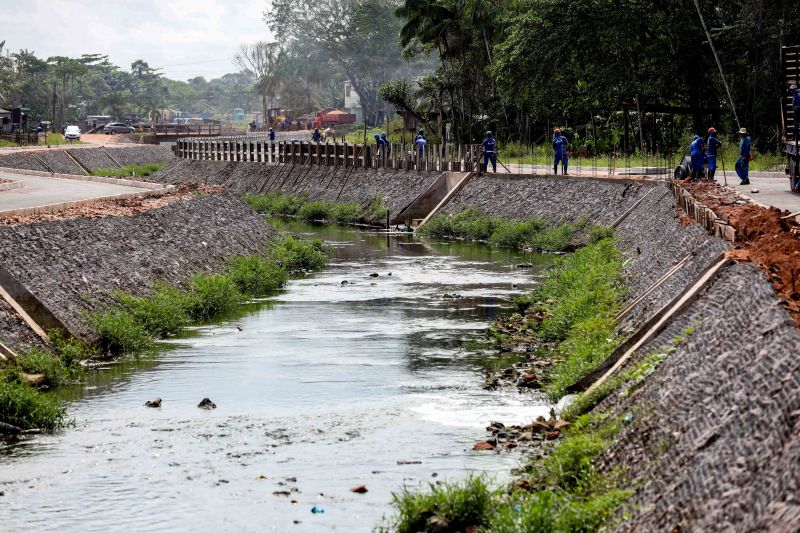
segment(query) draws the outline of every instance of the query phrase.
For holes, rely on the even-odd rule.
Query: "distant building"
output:
[[[85,118],[82,130],[84,132],[99,128],[102,129],[103,126],[113,121],[111,115],[89,115]]]
[[[0,108],[0,132],[5,133],[10,132],[11,126],[11,111],[4,109]]]
[[[344,90],[345,95],[344,98],[344,103],[345,111],[356,116],[356,122],[363,122],[363,111],[358,94],[352,87],[352,83],[349,81],[345,81]]]

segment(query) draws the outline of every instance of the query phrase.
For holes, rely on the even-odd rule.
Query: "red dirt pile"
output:
[[[682,184],[697,200],[705,204],[737,231],[736,248],[729,255],[732,259],[757,262],[761,265],[774,288],[783,300],[788,310],[800,327],[800,226],[794,217],[789,217],[789,212],[772,207],[768,208],[753,204],[741,197],[734,191],[716,184],[714,183]]]
[[[191,198],[200,194],[209,194],[223,191],[221,187],[193,184],[182,184],[162,195],[154,196],[139,195],[125,198],[99,201],[89,204],[66,208],[55,212],[39,213],[31,215],[17,215],[5,217],[0,217],[0,226],[18,225],[44,221],[53,221],[80,218],[98,218],[112,216],[133,216],[149,210],[170,205],[179,201]]]

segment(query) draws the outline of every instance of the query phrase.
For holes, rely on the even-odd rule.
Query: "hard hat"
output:
[[[747,133],[747,132],[746,128],[742,128],[739,130],[739,134],[746,135]]]
[[[424,129],[419,129],[419,132],[417,133],[421,134],[424,133]]]
[[[714,127],[710,127],[708,130],[708,134],[717,133],[717,131]]]
[[[560,134],[561,132],[562,131],[558,128],[557,127],[554,131],[555,134]]]
[[[790,90],[797,90],[797,85],[793,84],[789,86]]]
[[[493,135],[491,131],[486,131],[486,135],[488,136],[492,136]]]
[[[381,132],[380,136],[382,137],[386,137],[387,135],[387,133],[385,132]]]

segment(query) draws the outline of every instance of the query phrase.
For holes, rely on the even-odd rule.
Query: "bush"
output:
[[[327,202],[319,201],[313,201],[302,206],[298,212],[298,216],[302,219],[309,222],[315,222],[327,220],[330,218],[331,211],[331,207]]]
[[[441,486],[431,485],[431,491],[425,494],[413,493],[407,490],[393,496],[394,504],[399,511],[393,529],[399,533],[414,533],[426,531],[428,520],[434,516],[444,519],[449,525],[448,531],[463,531],[470,526],[483,526],[487,524],[493,510],[492,500],[495,493],[481,477],[471,477],[461,483],[446,484]]]
[[[186,294],[175,288],[162,284],[156,284],[151,295],[146,297],[138,297],[119,292],[114,297],[120,304],[149,335],[156,337],[162,337],[177,334],[189,320],[188,309],[191,305],[191,301]]]
[[[93,354],[91,350],[85,346],[78,340],[72,337],[68,338],[64,338],[60,330],[53,329],[47,332],[49,339],[53,346],[56,355],[68,366],[77,365],[80,361],[91,358]]]
[[[269,193],[263,195],[249,195],[245,196],[245,201],[256,211],[263,214],[288,215],[295,215],[306,201],[306,196],[298,196],[286,195],[279,192]]]
[[[592,244],[603,240],[612,238],[614,235],[614,229],[609,227],[603,226],[595,226],[590,230],[589,235],[589,243]]]
[[[342,224],[351,224],[362,220],[361,208],[356,202],[347,202],[349,203],[333,204],[330,206],[328,220]]]
[[[532,240],[536,234],[542,231],[546,226],[546,222],[539,219],[533,219],[521,222],[517,221],[505,221],[498,223],[489,240],[493,244],[497,246],[513,248],[522,248]]]
[[[124,309],[117,308],[101,313],[90,314],[90,324],[100,337],[100,349],[107,353],[114,354],[134,353],[152,347],[152,339],[143,325],[139,324],[131,313]]]
[[[274,262],[258,255],[239,256],[229,260],[228,274],[242,294],[251,297],[261,296],[284,286],[288,277],[285,270]]]
[[[573,238],[584,228],[585,224],[581,223],[563,223],[563,224],[550,228],[544,230],[534,235],[530,241],[530,243],[533,247],[541,250],[554,252],[559,251],[567,251],[573,248]]]
[[[190,283],[191,289],[190,302],[187,311],[192,319],[200,321],[210,320],[215,317],[231,313],[243,302],[244,298],[233,279],[227,276],[218,274],[211,275],[203,274],[193,276]]]
[[[326,266],[329,260],[331,253],[330,247],[326,245],[320,240],[315,240],[311,241],[298,239],[292,236],[288,236],[278,243],[271,252],[271,257],[282,267],[289,273],[297,273],[303,271],[313,271],[320,270]]]
[[[63,427],[66,416],[66,410],[61,404],[57,397],[39,392],[27,385],[12,379],[5,379],[7,376],[0,380],[0,421],[10,424],[25,430],[33,428],[50,431]]]
[[[43,374],[45,379],[45,384],[52,387],[57,387],[75,381],[80,377],[81,373],[80,367],[75,364],[68,364],[59,357],[49,352],[39,349],[34,349],[20,355],[16,362],[17,367],[22,371],[29,374]]]

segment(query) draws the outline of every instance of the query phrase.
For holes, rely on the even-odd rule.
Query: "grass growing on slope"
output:
[[[145,177],[155,173],[164,167],[166,163],[147,163],[140,165],[130,164],[125,166],[122,168],[101,168],[93,170],[91,174],[95,176],[114,177]]]
[[[552,227],[544,219],[510,220],[499,217],[486,215],[475,209],[470,208],[453,215],[437,215],[419,230],[419,235],[436,238],[454,238],[485,242],[498,246],[514,248],[531,248],[549,251],[564,251],[572,248],[575,238],[587,229],[587,223],[582,221],[574,223],[563,223]]]
[[[301,219],[310,222],[321,222],[345,224],[364,223],[378,223],[385,220],[388,209],[382,196],[378,194],[369,205],[364,206],[356,202],[331,202],[323,200],[316,200],[310,201],[306,195],[289,195],[278,192],[273,192],[262,195],[246,195],[245,199],[252,208],[259,213],[286,216],[296,216]]]
[[[193,322],[204,322],[230,314],[248,299],[265,295],[284,286],[290,275],[319,270],[325,267],[330,257],[330,249],[320,240],[309,241],[287,236],[262,255],[230,257],[222,274],[196,274],[189,281],[187,291],[157,283],[148,296],[136,296],[120,292],[114,295],[116,305],[104,311],[90,314],[90,324],[100,337],[100,348],[103,353],[118,354],[141,352],[152,347],[154,338],[161,338],[176,334]]]
[[[494,487],[480,477],[470,477],[464,481],[439,485],[431,484],[429,491],[421,493],[406,489],[394,496],[395,516],[383,527],[383,531],[406,533],[437,531],[457,532],[476,526],[481,532],[492,533],[593,531],[612,525],[615,514],[631,493],[619,487],[620,479],[615,473],[609,474],[600,473],[595,469],[594,462],[610,443],[620,426],[615,420],[583,417],[543,459],[535,459],[525,467],[524,482],[508,487]]]
[[[533,307],[536,316],[543,317],[532,326],[542,339],[559,343],[557,350],[561,362],[552,369],[547,390],[553,397],[560,397],[567,386],[583,376],[606,358],[616,346],[614,317],[620,309],[625,290],[623,285],[621,256],[612,239],[606,238],[593,243],[559,260],[535,291],[516,300],[521,308]]]
[[[15,426],[24,430],[33,428],[50,431],[63,427],[66,419],[66,410],[61,404],[58,398],[49,394],[41,393],[32,387],[19,381],[15,372],[6,370],[0,373],[0,421]]]

